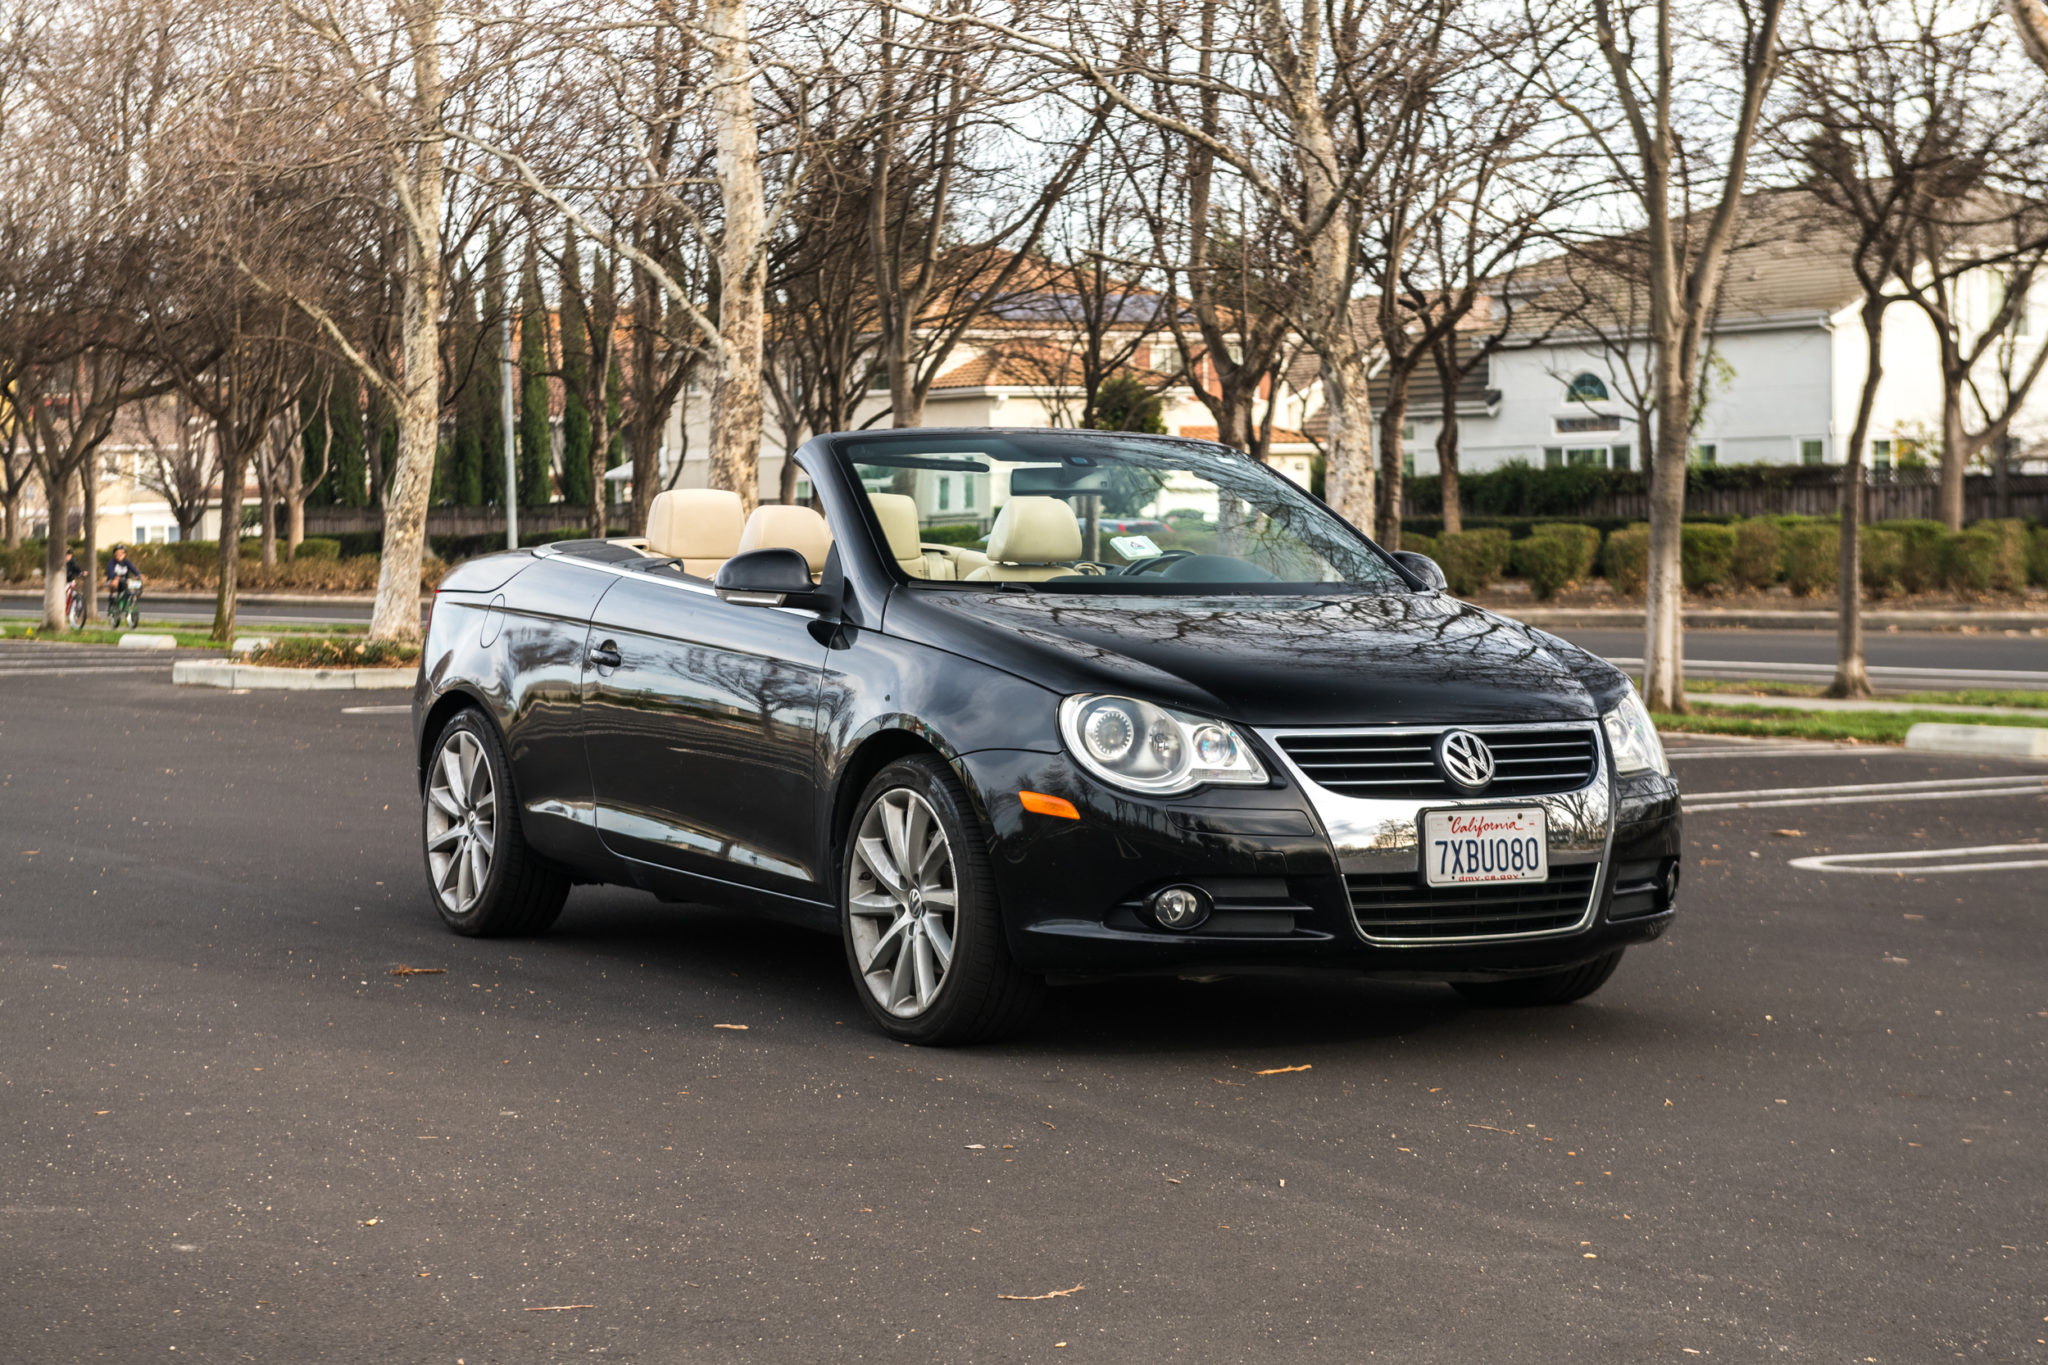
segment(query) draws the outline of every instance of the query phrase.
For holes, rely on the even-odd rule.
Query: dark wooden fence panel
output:
[[[427,520],[427,533],[431,536],[473,536],[504,533],[505,521],[501,508],[430,508]],[[305,510],[307,535],[328,536],[352,533],[375,533],[383,531],[383,512],[378,509],[310,507]],[[579,528],[587,525],[588,512],[579,508],[551,507],[519,510],[518,522],[521,533]],[[623,523],[623,508],[617,519]]]
[[[1710,516],[1834,515],[1839,507],[1839,476],[1831,483],[1772,488],[1690,489],[1686,501],[1687,515]],[[2048,521],[2048,475],[2016,475],[2008,478],[2002,491],[1992,475],[1970,475],[1965,480],[1965,521],[2002,517],[2017,517]],[[1924,477],[1870,482],[1865,489],[1864,517],[1868,521],[1920,518],[1939,519],[1939,486]],[[1649,519],[1648,494],[1608,494],[1590,500],[1573,515],[1602,518]],[[1403,515],[1418,518],[1440,516],[1438,510],[1408,501]]]

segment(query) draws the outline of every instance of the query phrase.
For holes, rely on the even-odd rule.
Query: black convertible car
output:
[[[926,430],[820,436],[798,452],[804,502],[744,510],[732,492],[676,490],[655,498],[645,540],[567,542],[467,562],[447,576],[434,602],[414,705],[428,883],[445,922],[466,935],[543,932],[575,883],[631,884],[668,901],[738,904],[839,933],[860,1000],[887,1033],[926,1044],[978,1039],[1014,1025],[1053,978],[1327,968],[1442,982],[1485,1004],[1562,1004],[1599,988],[1629,945],[1656,939],[1670,923],[1679,876],[1679,794],[1648,716],[1623,673],[1562,640],[1452,599],[1429,559],[1384,552],[1298,487],[1246,456],[1207,443],[1114,432]]]

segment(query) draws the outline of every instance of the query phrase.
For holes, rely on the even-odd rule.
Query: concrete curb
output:
[[[1688,705],[1739,708],[1784,709],[1823,712],[1927,712],[2022,717],[2037,717],[2048,725],[2048,710],[1959,704],[1901,702],[1870,700],[1853,700],[1798,696],[1778,697],[1712,693],[1686,693]],[[2002,727],[1963,727],[1968,728],[2006,728]]]
[[[174,636],[161,634],[147,634],[131,632],[120,636],[118,642],[119,648],[161,650],[176,649],[178,645]]]
[[[2048,632],[2048,611],[2011,611],[1928,610],[1924,611],[1864,611],[1862,617],[1866,631],[2029,631]],[[1835,611],[1787,610],[1728,610],[1705,608],[1685,610],[1684,623],[1687,629],[1836,630],[1839,616]],[[1516,607],[1499,604],[1486,609],[1543,629],[1643,629],[1644,613],[1641,609]]]
[[[1905,742],[1906,749],[1945,753],[2016,758],[2048,758],[2048,728],[1928,723],[1918,723],[1909,728]]]
[[[378,668],[348,669],[299,669],[268,667],[237,663],[231,660],[209,659],[178,661],[173,668],[173,685],[202,686],[231,689],[294,690],[411,690],[417,680],[417,670]]]

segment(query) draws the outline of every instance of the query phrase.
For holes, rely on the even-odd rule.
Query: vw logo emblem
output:
[[[1479,736],[1465,730],[1455,729],[1445,732],[1437,741],[1435,759],[1438,767],[1452,785],[1466,792],[1476,793],[1488,786],[1495,776],[1495,760],[1491,751]]]

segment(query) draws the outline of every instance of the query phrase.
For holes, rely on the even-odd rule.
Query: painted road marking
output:
[[[1973,778],[1801,788],[1784,788],[1729,792],[1709,792],[1682,799],[1686,812],[1906,801],[1947,800],[2019,795],[2048,794],[2048,776],[2014,776],[2010,777]]]
[[[1901,876],[1942,873],[2048,868],[2048,856],[2026,859],[1965,863],[1928,864],[1917,860],[1947,857],[1971,857],[2017,853],[2048,854],[2048,846],[2034,843],[1860,854],[1819,855],[1790,860],[1790,866],[1804,870]]]
[[[409,703],[399,705],[380,705],[343,707],[343,714],[387,714],[410,713],[413,708]]]

